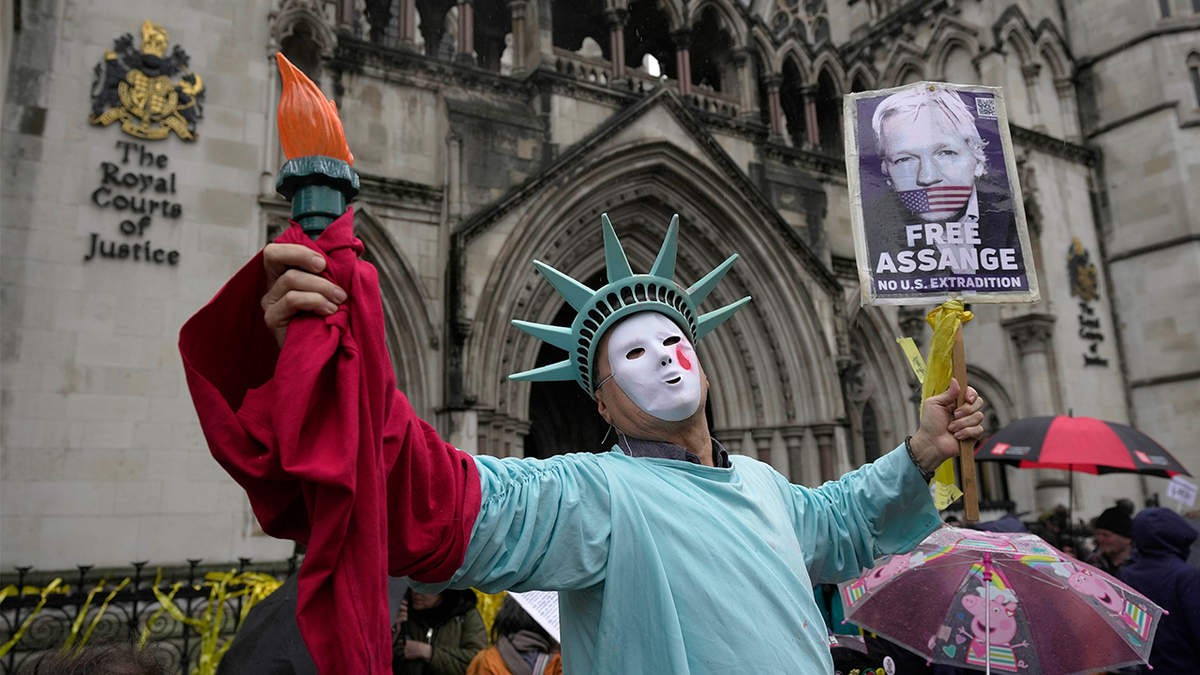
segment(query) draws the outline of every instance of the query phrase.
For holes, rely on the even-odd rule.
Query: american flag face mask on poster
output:
[[[966,206],[974,190],[974,186],[936,186],[928,188],[897,192],[900,198],[906,207],[915,213],[920,214],[932,219],[949,218]]]

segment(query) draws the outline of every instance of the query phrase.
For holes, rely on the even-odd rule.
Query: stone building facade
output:
[[[263,537],[240,490],[209,456],[187,394],[175,342],[181,324],[286,223],[288,207],[272,190],[282,158],[273,119],[280,86],[272,55],[281,50],[338,103],[363,186],[354,217],[367,259],[378,266],[396,378],[419,412],[461,449],[506,457],[600,450],[607,430],[574,383],[512,383],[506,376],[562,357],[508,325],[512,317],[551,324],[567,315],[530,263],[535,257],[585,282],[603,274],[598,215],[609,213],[636,269],[648,269],[673,213],[682,219],[677,277],[687,283],[736,251],[742,257],[709,302],[715,307],[748,294],[756,300],[698,347],[713,386],[708,413],[716,436],[732,451],[768,461],[797,483],[818,484],[889,451],[917,426],[917,383],[894,339],[905,334],[925,343],[924,308],[859,307],[841,134],[841,94],[928,79],[1004,86],[1044,300],[1033,306],[976,306],[967,331],[970,380],[987,398],[993,428],[1024,416],[1072,413],[1137,424],[1197,469],[1200,453],[1191,444],[1200,416],[1200,204],[1200,11],[1187,0],[1112,2],[1104,12],[1084,2],[943,0],[268,0],[247,3],[117,2],[89,5],[51,0],[20,4],[8,58],[3,135],[3,458],[0,464],[0,564],[56,569],[78,564],[286,557],[291,545]],[[100,63],[123,33],[135,34],[126,48],[148,53],[137,34],[146,17],[157,23],[203,83],[202,115],[194,121],[195,139],[144,140],[90,121]],[[983,466],[980,473],[987,506],[1035,512],[1066,501],[1066,475]],[[1166,492],[1163,481],[1116,475],[1076,478],[1075,511],[1092,516],[1115,499]],[[145,222],[119,210],[116,195],[137,200],[143,173],[171,204]],[[164,263],[88,253],[103,241],[163,251]],[[1081,284],[1081,270],[1094,271],[1095,285]]]

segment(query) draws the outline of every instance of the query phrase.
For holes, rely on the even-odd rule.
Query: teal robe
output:
[[[620,452],[558,456],[547,460],[475,457],[482,486],[482,502],[462,566],[447,585],[413,585],[430,593],[448,586],[486,591],[559,590],[564,672],[569,675],[615,674],[832,673],[825,623],[812,595],[812,585],[852,579],[881,555],[908,551],[941,525],[924,479],[902,448],[817,489],[793,485],[768,465],[744,456],[731,456],[733,468],[714,468],[668,459],[627,457]]]

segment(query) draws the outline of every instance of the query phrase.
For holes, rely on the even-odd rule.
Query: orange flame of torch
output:
[[[336,158],[353,165],[353,157],[349,150],[335,104],[332,100],[326,100],[318,87],[301,71],[291,64],[282,53],[277,53],[277,60],[283,84],[282,93],[277,114],[277,121],[282,147],[288,159],[307,156],[320,155]]]

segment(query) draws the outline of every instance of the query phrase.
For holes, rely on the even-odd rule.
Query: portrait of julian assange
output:
[[[991,91],[957,91],[942,83],[921,83],[901,89],[860,94],[852,103],[856,119],[847,121],[848,131],[856,133],[859,200],[855,235],[866,244],[859,244],[860,268],[868,268],[873,297],[940,297],[1002,294],[1006,296],[1030,294],[1032,270],[1026,271],[1023,215],[1014,196],[1020,189],[1012,183],[1005,151],[1012,146],[1001,126],[1003,101]]]

